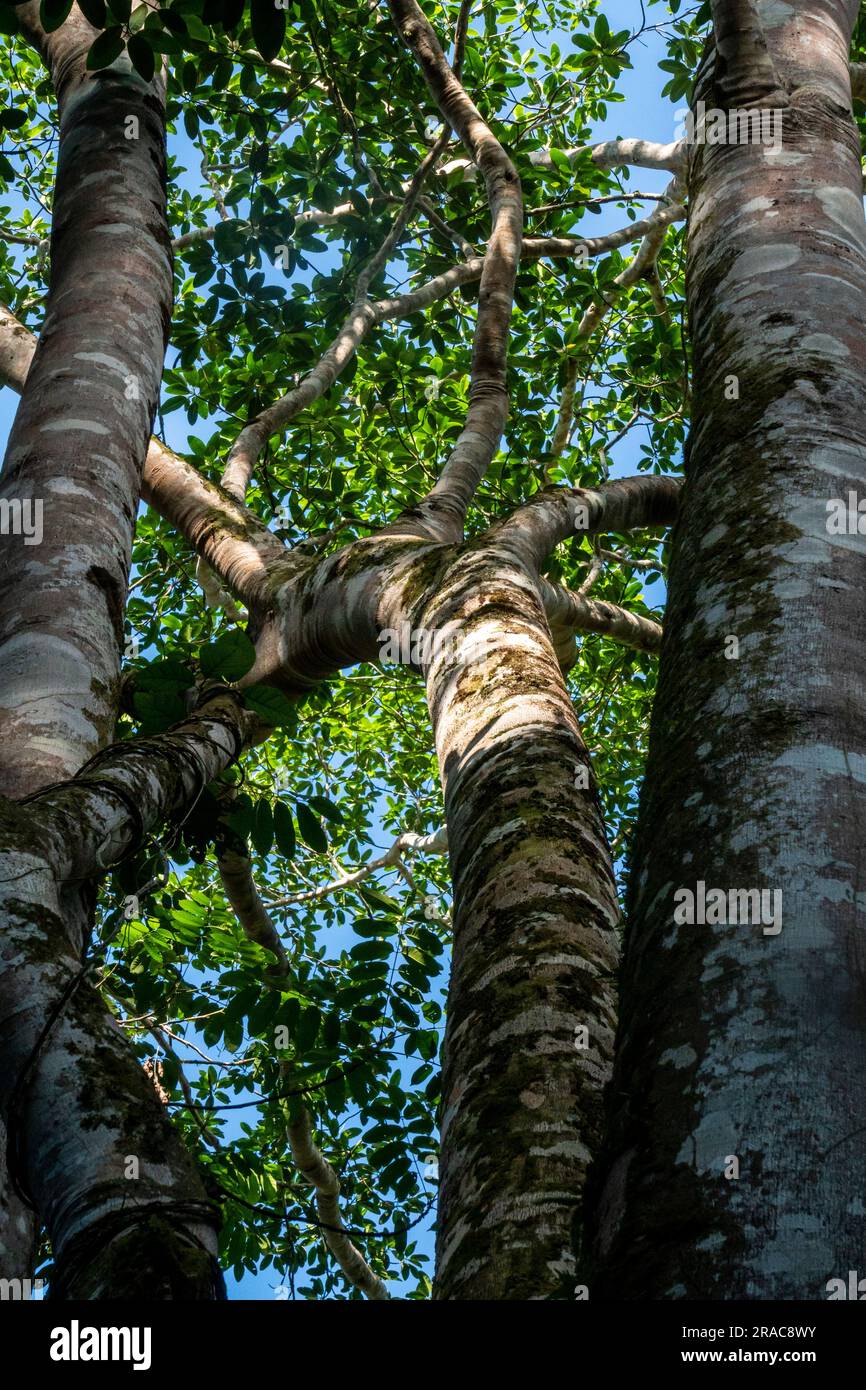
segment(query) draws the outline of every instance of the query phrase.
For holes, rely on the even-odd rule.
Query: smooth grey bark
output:
[[[8,536],[0,554],[0,726],[5,750],[14,747],[14,757],[0,756],[0,793],[15,797],[67,776],[109,738],[114,724],[128,570],[142,468],[157,402],[171,307],[171,257],[165,211],[164,93],[160,80],[145,85],[126,62],[96,75],[85,72],[85,55],[96,33],[76,8],[61,29],[46,37],[38,25],[38,5],[19,7],[24,32],[50,68],[61,125],[51,244],[51,272],[44,324],[10,436],[0,483],[0,497],[42,507],[42,537],[35,545],[22,535]]]
[[[847,56],[856,3],[816,2],[802,5],[756,4],[771,59],[788,96],[779,153],[752,143],[693,147],[687,296],[694,353],[694,412],[681,517],[673,541],[661,668],[629,891],[619,1033],[608,1142],[590,1191],[590,1248],[585,1265],[592,1299],[826,1299],[828,1280],[862,1264],[866,1227],[866,1033],[864,1029],[866,913],[862,836],[866,817],[866,687],[863,676],[866,539],[856,530],[834,535],[828,527],[828,502],[863,494],[866,463],[866,247],[859,138],[850,113]],[[780,932],[754,921],[676,922],[674,894],[699,882],[725,890],[765,889],[783,894]],[[723,105],[708,64],[697,97]]]
[[[4,1060],[0,1099],[3,1191],[0,1200],[0,1259],[4,1278],[30,1275],[36,1212],[48,1229],[55,1257],[52,1297],[214,1297],[222,1286],[215,1260],[215,1217],[181,1143],[122,1034],[81,968],[90,935],[96,882],[110,860],[99,853],[84,865],[68,861],[74,832],[47,850],[33,799],[47,784],[72,777],[112,734],[115,720],[128,569],[141,474],[159,389],[171,301],[171,264],[165,213],[164,93],[160,79],[146,85],[121,61],[97,76],[85,72],[85,55],[96,33],[77,11],[51,36],[40,29],[37,4],[19,7],[22,28],[51,71],[61,122],[52,240],[52,271],[43,329],[36,350],[5,314],[2,372],[23,391],[0,480],[0,495],[42,507],[43,533],[32,547],[22,535],[7,539],[0,560],[0,862],[0,1047]],[[143,1168],[132,1181],[128,1159]]]

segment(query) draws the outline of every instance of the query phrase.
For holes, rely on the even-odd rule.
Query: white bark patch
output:
[[[727,1110],[709,1111],[703,1116],[696,1130],[686,1138],[676,1158],[676,1162],[687,1164],[696,1172],[714,1176],[721,1181],[726,1157],[737,1153],[740,1137],[732,1116]]]
[[[555,1157],[572,1158],[582,1163],[589,1163],[592,1156],[589,1150],[579,1140],[564,1140],[551,1146],[532,1145],[529,1150],[530,1155],[548,1158]]]
[[[850,753],[843,749],[827,745],[803,744],[789,749],[777,759],[773,765],[780,768],[794,768],[805,775],[811,783],[814,779],[840,777],[866,784],[866,756]]]
[[[49,423],[40,427],[40,433],[53,432],[63,432],[78,431],[107,437],[110,433],[109,429],[98,421],[89,421],[70,418],[66,417],[60,420]]]
[[[669,1065],[676,1069],[682,1069],[692,1066],[697,1060],[697,1054],[691,1045],[686,1044],[674,1049],[667,1049],[659,1058],[659,1066]]]
[[[838,339],[826,334],[815,333],[804,336],[800,341],[800,346],[806,350],[813,351],[823,356],[850,357],[850,350],[845,343]]]
[[[795,7],[787,0],[758,0],[758,15],[764,30],[775,28],[788,23],[795,17]]]
[[[799,261],[802,253],[798,246],[787,243],[777,243],[747,249],[737,259],[725,280],[724,284],[741,282],[745,279],[776,273],[789,269]],[[724,291],[721,285],[718,291],[720,299],[724,298]]]
[[[866,220],[864,214],[862,195],[857,195],[850,188],[830,186],[825,186],[815,190],[816,196],[829,219],[845,232],[845,242],[861,252],[866,250]]]
[[[767,148],[765,152],[765,158],[779,166],[784,167],[794,167],[808,160],[810,156],[804,153],[783,150],[775,151],[771,148]]]
[[[89,498],[93,495],[90,489],[80,486],[73,480],[68,478],[57,477],[52,479],[50,491],[52,496],[77,496]]]
[[[747,215],[754,212],[767,210],[773,208],[773,201],[765,196],[757,196],[749,201],[740,208],[740,215]]]
[[[714,1232],[696,1244],[695,1249],[703,1251],[714,1251],[723,1248],[726,1242],[727,1237],[722,1232]],[[686,1289],[683,1289],[684,1294]]]
[[[104,353],[80,351],[74,354],[75,360],[87,361],[101,364],[126,376],[129,370],[129,364],[115,357]]]

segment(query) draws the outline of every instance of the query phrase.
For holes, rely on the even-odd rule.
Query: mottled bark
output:
[[[170,307],[171,270],[165,214],[164,92],[160,80],[145,85],[123,60],[97,76],[85,72],[84,59],[96,33],[77,10],[54,35],[43,34],[36,4],[18,7],[22,29],[51,71],[61,124],[51,249],[52,271],[40,344],[4,311],[2,373],[24,395],[9,439],[0,495],[41,509],[40,535],[7,538],[0,563],[0,721],[7,756],[0,758],[0,792],[20,798],[72,773],[106,740],[114,724],[127,578],[142,466],[158,394]],[[58,1264],[51,1291],[58,1296],[125,1296],[152,1275],[151,1296],[191,1296],[195,1286],[220,1283],[210,1252],[201,1266],[199,1222],[168,1217],[167,1197],[202,1199],[200,1188],[183,1185],[189,1162],[153,1097],[124,1038],[80,970],[93,908],[92,879],[63,874],[56,858],[34,851],[32,813],[3,802],[4,865],[22,872],[4,877],[0,1031],[3,1047],[3,1194],[0,1206],[0,1253],[5,1277],[27,1277],[36,1212],[49,1228]],[[137,1190],[143,1202],[159,1188],[162,1215],[136,1225],[116,1218],[132,1187],[122,1176],[127,1153],[150,1165]],[[41,1036],[66,990],[72,991],[49,1032]]]
[[[610,1140],[593,1184],[593,1257],[587,1266],[591,1298],[824,1298],[828,1280],[862,1264],[866,1236],[864,1116],[866,1089],[866,906],[862,838],[866,814],[866,690],[863,674],[866,543],[862,534],[829,532],[827,501],[863,494],[866,459],[866,249],[859,139],[849,112],[847,53],[856,4],[818,1],[795,7],[768,3],[755,6],[778,75],[789,95],[779,153],[753,143],[694,147],[692,162],[687,291],[694,352],[694,416],[681,517],[674,536],[660,674],[631,880]],[[725,891],[759,889],[782,893],[781,930],[756,920],[676,923],[674,893],[701,882]],[[712,101],[711,69],[698,95]]]
[[[574,1271],[570,1234],[587,1165],[600,1139],[602,1088],[609,1075],[613,1031],[613,974],[617,958],[615,885],[587,755],[551,644],[531,562],[512,545],[468,546],[414,621],[442,639],[425,675],[444,792],[454,899],[454,947],[443,1064],[442,1140],[435,1296],[440,1299],[535,1299],[573,1297]]]
[[[96,992],[98,961],[84,966],[96,878],[142,841],[149,828],[188,808],[204,785],[237,756],[249,723],[233,698],[219,695],[195,717],[159,739],[132,740],[102,755],[96,764],[62,786],[45,790],[23,803],[0,801],[0,1054],[0,1114],[9,1136],[6,1153],[17,1195],[37,1210],[50,1235],[55,1264],[50,1296],[57,1298],[209,1299],[224,1293],[215,1254],[219,1210],[209,1202],[191,1159],[121,1031]]]
[[[14,758],[0,757],[0,791],[11,797],[69,775],[104,742],[113,727],[128,569],[142,467],[158,395],[171,302],[171,265],[165,214],[164,93],[159,80],[147,85],[120,61],[104,73],[87,74],[83,63],[95,33],[78,11],[52,36],[40,33],[36,4],[19,8],[25,30],[52,72],[61,122],[51,248],[51,275],[44,325],[10,437],[0,484],[0,496],[42,508],[42,536],[34,545],[23,534],[5,538],[0,559],[0,721],[4,748],[14,747]]]
[[[768,50],[760,17],[754,0],[712,0],[712,9],[716,56],[716,77],[717,89],[725,107],[787,104],[787,97],[780,87],[771,55]]]

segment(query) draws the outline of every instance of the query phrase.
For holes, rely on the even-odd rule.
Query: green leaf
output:
[[[250,14],[253,37],[256,48],[265,60],[274,59],[279,53],[285,37],[286,27],[286,17],[284,11],[276,7],[272,0],[250,0]]]
[[[285,695],[272,687],[257,684],[245,688],[243,693],[246,706],[270,726],[276,728],[282,727],[294,729],[297,724],[297,706]]]
[[[315,1043],[322,1018],[320,1011],[315,1006],[302,1009],[294,1035],[296,1044],[300,1052],[307,1052]]]
[[[134,683],[135,690],[144,690],[155,692],[170,688],[177,691],[182,691],[193,686],[195,682],[194,674],[190,667],[175,657],[168,657],[151,663],[144,667],[135,668]]]
[[[247,635],[236,628],[220,636],[216,641],[201,649],[199,659],[202,672],[208,677],[219,677],[227,681],[237,681],[250,670],[255,660],[255,647]]]
[[[375,937],[393,934],[396,930],[396,925],[386,919],[366,918],[356,918],[353,924],[355,932],[362,937]]]
[[[278,850],[286,859],[292,859],[296,849],[296,839],[294,823],[290,810],[285,803],[277,801],[273,807],[274,838]]]
[[[399,904],[392,898],[368,886],[360,886],[359,892],[366,904],[374,910],[382,910],[391,913],[399,912]]]
[[[311,795],[309,798],[309,804],[328,820],[337,824],[343,824],[343,817],[338,807],[326,797],[318,795]]]
[[[106,68],[116,60],[124,50],[124,41],[121,27],[110,27],[100,34],[91,46],[87,56],[86,65],[87,69],[92,71]]]
[[[237,218],[231,218],[219,223],[216,228],[213,239],[215,248],[221,259],[229,261],[241,255],[245,247],[248,233],[248,224]]]
[[[79,7],[87,20],[97,29],[102,29],[106,27],[107,13],[105,0],[78,0]]]
[[[253,844],[258,852],[264,856],[268,854],[272,846],[274,835],[274,818],[270,802],[262,798],[256,805],[251,836]]]
[[[0,129],[12,130],[21,128],[27,121],[28,117],[26,112],[22,110],[14,108],[6,108],[0,111]]]
[[[39,11],[40,24],[47,34],[59,29],[70,14],[72,7],[72,0],[41,0]]]
[[[127,51],[132,65],[145,82],[150,82],[154,76],[156,63],[154,52],[144,34],[133,34],[127,41]]]
[[[326,852],[328,845],[328,841],[326,833],[320,822],[310,809],[305,803],[300,802],[296,803],[296,814],[298,829],[301,837],[307,845],[315,851],[321,853]]]

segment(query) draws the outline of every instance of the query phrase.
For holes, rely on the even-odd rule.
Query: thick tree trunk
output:
[[[753,143],[695,147],[691,179],[688,294],[694,349],[694,414],[682,514],[674,539],[661,669],[631,882],[610,1144],[595,1182],[597,1207],[590,1298],[826,1298],[828,1281],[862,1265],[866,1227],[866,1028],[866,888],[862,875],[866,790],[866,686],[864,682],[866,539],[828,531],[828,501],[866,495],[866,250],[859,140],[849,110],[847,55],[856,4],[827,0],[797,7],[758,3],[771,57],[789,96],[778,153]],[[680,888],[700,895],[699,882],[710,888],[781,893],[781,925],[727,902],[722,920],[688,924]],[[699,96],[720,107],[710,71]]]
[[[72,776],[113,734],[130,553],[143,464],[156,407],[171,304],[171,260],[165,212],[164,93],[160,79],[145,85],[124,60],[94,77],[83,66],[94,32],[76,9],[58,32],[44,36],[34,4],[20,8],[23,28],[45,59],[57,92],[61,129],[53,215],[51,279],[45,321],[9,442],[0,488],[4,500],[28,504],[42,531],[7,539],[0,564],[0,800],[2,879],[0,958],[0,1107],[5,1174],[0,1233],[4,1277],[28,1277],[35,1211],[48,1228],[55,1260],[52,1297],[214,1298],[221,1290],[214,1231],[216,1219],[182,1143],[81,965],[91,934],[94,883],[108,861],[97,852],[85,866],[66,863],[66,844],[39,845],[38,801],[16,804],[1,797],[31,797],[47,784]],[[25,369],[22,343],[6,370]]]
[[[427,670],[428,696],[444,790],[454,897],[454,951],[444,1052],[442,1141],[435,1297],[443,1300],[574,1298],[572,1228],[587,1165],[600,1139],[601,1099],[612,1053],[617,906],[613,875],[587,756],[554,654],[531,566],[516,557],[517,546],[485,544],[466,549],[417,621],[438,643]]]
[[[93,876],[138,845],[149,830],[189,807],[200,789],[235,757],[246,732],[245,718],[234,699],[218,696],[195,718],[158,739],[130,740],[100,757],[98,768],[21,804],[0,799],[0,1056],[0,1114],[10,1137],[5,1153],[17,1196],[37,1209],[49,1232],[55,1265],[50,1294],[56,1298],[209,1299],[224,1293],[215,1251],[219,1211],[209,1202],[194,1165],[121,1030],[107,1011],[95,987],[95,971],[82,962],[90,935]],[[3,1277],[25,1277],[30,1271],[3,1269]]]
[[[43,329],[11,433],[0,483],[0,498],[31,508],[31,534],[5,538],[0,563],[0,722],[4,748],[14,747],[14,757],[0,757],[0,793],[15,797],[72,774],[113,732],[128,571],[142,468],[157,403],[171,304],[171,257],[165,211],[164,93],[158,79],[148,85],[121,64],[95,76],[85,72],[84,60],[95,33],[76,9],[62,28],[46,38],[38,29],[37,5],[22,6],[23,25],[50,68],[58,98],[61,126],[51,245],[51,279]],[[32,526],[41,510],[41,538]]]

